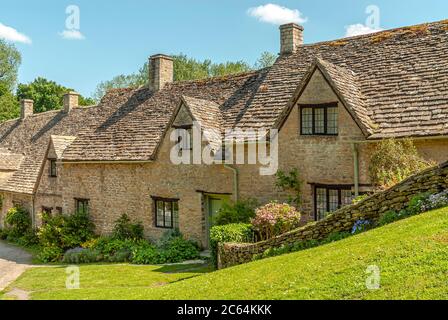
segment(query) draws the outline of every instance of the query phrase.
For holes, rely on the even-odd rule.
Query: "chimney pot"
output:
[[[300,25],[293,23],[289,23],[291,24],[280,25],[281,48],[281,54],[288,54],[295,53],[300,46],[303,45],[303,34],[304,28]]]
[[[69,113],[73,108],[78,107],[79,103],[79,94],[76,92],[71,91],[63,95],[63,109],[65,113]]]
[[[34,101],[29,99],[23,99],[20,101],[21,107],[21,118],[22,120],[25,119],[29,116],[33,115]]]
[[[172,58],[166,55],[161,54],[157,54],[150,57],[149,66],[149,86],[151,90],[155,91],[159,91],[163,89],[165,85],[174,82],[174,75],[173,71],[174,67]]]

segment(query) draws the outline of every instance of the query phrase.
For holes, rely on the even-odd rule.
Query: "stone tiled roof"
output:
[[[362,121],[370,139],[393,137],[410,137],[443,135],[448,133],[448,21],[443,21],[381,32],[374,34],[303,46],[294,54],[280,57],[270,70],[262,84],[263,90],[259,90],[252,100],[250,111],[246,113],[240,122],[250,125],[273,125],[277,115],[289,105],[299,83],[307,74],[313,64],[319,59],[336,86]]]
[[[219,78],[196,81],[190,81],[168,84],[162,91],[152,92],[148,88],[128,89],[118,89],[110,91],[100,103],[100,107],[113,104],[117,107],[115,112],[102,122],[80,132],[77,139],[68,147],[63,156],[63,161],[146,161],[153,160],[158,146],[169,122],[182,97],[186,97],[196,111],[205,100],[208,107],[227,105],[233,109],[233,113],[237,114],[244,111],[247,107],[247,101],[256,90],[263,78],[264,71],[260,71]],[[208,112],[205,110],[201,119],[205,121]],[[195,113],[200,117],[200,112]],[[207,120],[208,124],[213,120]]]
[[[216,151],[220,149],[222,144],[222,136],[224,132],[224,120],[221,112],[220,107],[217,103],[210,101],[183,96],[183,101],[189,109],[195,121],[199,123],[202,131],[203,129],[204,136],[210,144],[212,150]]]
[[[208,127],[224,130],[234,128],[260,128],[267,129],[278,126],[297,96],[299,88],[304,86],[313,68],[320,68],[368,139],[377,139],[389,137],[434,136],[448,134],[448,21],[432,23],[381,32],[374,34],[302,46],[293,54],[280,56],[272,67],[255,72],[220,78],[169,84],[162,91],[153,92],[146,88],[112,90],[103,98],[98,107],[74,110],[68,114],[61,112],[51,112],[32,116],[24,120],[13,120],[0,124],[0,148],[7,149],[9,153],[23,155],[23,159],[14,174],[0,185],[0,190],[30,193],[33,189],[51,135],[77,137],[66,149],[62,156],[63,161],[149,161],[155,159],[159,145],[174,111],[178,106],[183,97],[196,117]]]
[[[9,152],[9,150],[5,149],[0,149],[0,171],[16,171],[20,166],[20,165],[24,158],[24,154],[18,154]]]
[[[75,141],[76,140],[76,136],[61,136],[51,135],[51,140],[53,144],[54,150],[56,154],[58,160],[63,158],[62,157],[63,153],[69,145]]]
[[[47,150],[51,135],[75,135],[85,126],[99,118],[106,111],[95,107],[88,108],[76,108],[67,114],[61,111],[52,111],[44,113],[32,115],[23,120],[17,119],[4,122],[0,124],[0,150],[8,150],[9,154],[15,154],[17,159],[12,173],[0,180],[0,190],[21,193],[32,194]],[[0,152],[0,162],[3,162],[9,158],[4,153]]]

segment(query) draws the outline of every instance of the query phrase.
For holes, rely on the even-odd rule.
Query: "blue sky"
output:
[[[262,51],[279,52],[279,22],[294,16],[305,26],[305,42],[309,43],[345,37],[348,25],[358,27],[367,23],[366,7],[373,4],[380,9],[380,29],[386,29],[448,18],[448,0],[368,0],[289,0],[279,1],[233,0],[170,0],[160,1],[138,0],[71,0],[42,0],[38,1],[24,0],[0,0],[0,37],[8,36],[22,53],[23,61],[19,76],[19,82],[30,82],[39,75],[75,89],[88,97],[100,81],[107,80],[118,74],[135,72],[145,62],[148,56],[157,53],[175,54],[180,52],[199,59],[209,58],[217,62],[232,60],[244,60],[253,64]],[[83,39],[65,39],[61,34],[66,29],[66,7],[75,4],[80,10],[80,27],[72,37],[83,37]],[[286,9],[278,12],[262,10],[248,12],[249,8],[256,8],[271,3]]]

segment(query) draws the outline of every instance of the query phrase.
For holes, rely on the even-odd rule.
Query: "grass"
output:
[[[81,266],[81,290],[65,290],[65,271],[61,268],[38,268],[27,271],[13,286],[23,290],[32,291],[31,297],[35,299],[250,299],[445,299],[448,295],[448,207],[407,219],[331,244],[312,249],[259,261],[219,271],[201,275],[197,272],[179,271],[180,273],[166,273],[168,269],[157,267],[110,266]],[[380,290],[370,290],[366,289],[367,268],[373,265],[380,267]]]
[[[131,299],[139,299],[141,294],[149,291],[154,288],[195,276],[211,270],[208,265],[188,265],[154,266],[112,265],[84,265],[80,266],[80,289],[72,290],[67,290],[66,285],[67,275],[65,266],[53,267],[38,267],[28,270],[8,288],[7,292],[16,287],[29,293],[32,299],[41,299],[50,300],[54,299],[86,300]]]

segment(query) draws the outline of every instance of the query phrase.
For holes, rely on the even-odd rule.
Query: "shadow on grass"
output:
[[[211,264],[194,264],[190,265],[165,265],[161,266],[157,269],[152,270],[155,272],[157,272],[169,274],[186,273],[208,273],[214,271],[214,270]]]

